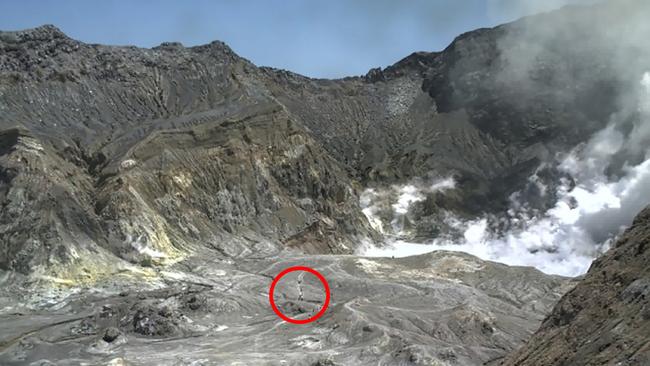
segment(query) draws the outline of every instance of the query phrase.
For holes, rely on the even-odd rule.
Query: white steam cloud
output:
[[[427,182],[420,180],[414,180],[408,184],[402,186],[394,185],[388,189],[380,190],[371,188],[364,191],[360,198],[360,203],[364,213],[368,219],[373,228],[383,234],[395,234],[399,235],[404,233],[404,219],[411,205],[416,202],[422,201],[426,198],[425,194],[440,192],[455,188],[455,182],[452,177],[441,179],[435,179],[431,182]],[[384,227],[384,221],[380,216],[390,216],[390,228]]]
[[[460,239],[445,235],[432,239],[429,243],[419,244],[397,239],[390,239],[387,247],[365,247],[360,254],[368,256],[391,256],[400,257],[425,253],[435,250],[449,250],[466,252],[487,260],[491,260],[511,265],[533,266],[546,273],[573,276],[585,273],[594,258],[607,249],[612,241],[650,201],[650,73],[646,72],[641,78],[637,114],[634,125],[624,133],[622,116],[614,116],[609,126],[597,133],[585,144],[577,147],[567,155],[560,158],[558,169],[573,178],[562,178],[555,188],[558,200],[555,206],[542,215],[532,215],[527,212],[525,202],[520,202],[517,193],[511,197],[511,208],[502,220],[512,223],[510,231],[501,234],[491,229],[489,223],[491,218],[485,217],[470,221],[462,221],[448,215],[444,220],[447,225],[464,233]],[[389,199],[396,218],[404,216],[412,203],[423,199],[423,193],[416,185],[410,184],[403,187],[393,187],[392,191],[400,194],[385,194],[382,198]],[[376,199],[382,197],[377,191],[367,191],[362,198],[365,213],[373,222],[379,222]],[[450,190],[454,188],[453,179],[440,186]],[[616,164],[620,165],[612,175],[611,168]],[[531,181],[538,183],[532,176]]]

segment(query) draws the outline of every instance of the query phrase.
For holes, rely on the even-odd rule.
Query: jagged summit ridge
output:
[[[0,31],[0,41],[7,43],[12,43],[34,41],[39,41],[44,42],[59,39],[72,40],[65,33],[55,26],[51,24],[46,24],[41,26],[24,30],[12,31]]]
[[[529,179],[543,163],[550,163],[557,152],[568,150],[605,126],[618,107],[616,102],[633,75],[617,73],[610,43],[600,41],[592,22],[570,22],[561,12],[462,35],[441,53],[415,53],[386,69],[372,71],[365,77],[334,80],[312,79],[288,72],[253,65],[219,42],[187,48],[171,43],[151,49],[83,44],[63,36],[55,28],[47,27],[12,34],[45,34],[42,39],[15,43],[1,42],[5,52],[0,53],[0,130],[17,126],[28,130],[44,148],[39,159],[55,165],[58,158],[70,163],[70,174],[82,174],[93,186],[65,186],[64,191],[85,190],[78,195],[91,197],[89,202],[72,209],[76,216],[104,228],[95,234],[116,233],[108,249],[129,258],[147,243],[168,246],[192,236],[192,241],[214,241],[222,234],[233,238],[249,230],[263,237],[274,236],[274,247],[294,246],[301,237],[310,242],[304,247],[323,252],[353,252],[362,237],[371,237],[368,224],[357,203],[362,187],[387,185],[435,176],[452,177],[460,188],[444,194],[432,193],[410,211],[407,224],[413,238],[426,238],[445,227],[438,225],[446,211],[466,218],[507,211],[511,194],[529,185]],[[527,68],[511,73],[518,59],[506,46],[519,51],[530,39],[522,29],[558,17],[558,29],[581,35],[585,48],[571,47],[574,38],[541,43],[547,49]],[[190,162],[200,165],[218,159],[234,165],[233,150],[245,155],[257,171],[243,179],[234,167],[216,166],[209,177],[189,180],[176,170]],[[185,156],[189,141],[160,145],[159,136],[201,136],[219,126],[226,128],[232,140],[215,140],[210,149]],[[171,207],[195,207],[206,223],[205,231],[179,223]],[[200,204],[194,198],[198,193],[233,201],[220,203],[238,219],[221,223],[217,209]],[[147,203],[145,211],[122,211],[109,204],[143,198]],[[546,210],[556,197],[527,190],[535,209]],[[573,80],[562,76],[578,61],[599,66],[597,73],[581,70]],[[44,235],[33,244],[45,252],[63,241],[63,236]],[[269,133],[271,125],[286,138],[296,135],[296,145],[281,146]],[[164,182],[167,178],[185,185],[188,192],[182,196]],[[253,211],[265,220],[242,219],[256,202],[266,202]],[[283,223],[277,233],[268,233],[269,219]],[[132,222],[119,225],[115,220],[146,222],[147,235]],[[557,174],[550,169],[543,184],[552,185]],[[293,187],[292,182],[313,182],[305,189]],[[7,191],[24,189],[14,179]],[[323,161],[333,176],[322,177]],[[279,162],[271,171],[265,160]],[[131,163],[136,162],[135,169],[120,168]],[[161,187],[152,194],[145,187]],[[250,189],[241,192],[237,187],[250,185]],[[179,239],[168,239],[172,230]],[[92,202],[101,196],[105,202]]]

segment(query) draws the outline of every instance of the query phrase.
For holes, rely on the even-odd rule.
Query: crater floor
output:
[[[0,365],[38,364],[175,365],[433,365],[441,364],[478,365],[498,360],[521,345],[536,330],[555,302],[574,284],[570,279],[546,275],[532,268],[510,267],[464,254],[440,251],[418,256],[397,259],[348,256],[296,256],[290,253],[267,259],[213,260],[197,256],[163,269],[139,273],[118,273],[87,288],[74,288],[42,284],[29,291],[21,289],[20,280],[6,275],[0,300],[2,331],[0,335]],[[268,293],[272,279],[284,269],[296,265],[310,266],[324,275],[331,289],[331,303],[324,316],[311,324],[297,325],[282,321],[270,308]],[[323,302],[323,287],[314,275],[296,272],[280,280],[274,297],[280,309],[291,318],[305,318],[317,312]]]

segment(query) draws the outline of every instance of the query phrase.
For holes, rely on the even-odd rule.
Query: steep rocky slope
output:
[[[629,365],[645,365],[650,363],[650,276],[650,206],[638,215],[633,224],[619,240],[611,250],[595,261],[583,280],[560,300],[535,334],[524,347],[509,357],[503,365],[599,365],[606,364]]]
[[[43,265],[67,264],[71,261],[78,267],[95,253],[107,251],[131,262],[176,260],[200,246],[208,245],[223,255],[232,256],[249,253],[257,255],[277,251],[283,243],[306,252],[341,253],[353,251],[352,240],[359,242],[373,235],[360,210],[352,183],[334,161],[276,105],[262,105],[225,119],[207,116],[200,126],[153,132],[120,155],[121,159],[103,162],[101,175],[95,175],[74,146],[60,152],[23,128],[6,130],[2,136],[7,152],[2,158],[6,188],[3,193],[3,267],[28,273]],[[107,146],[121,145],[120,139]]]
[[[415,53],[385,70],[373,69],[366,76],[332,80],[311,79],[285,71],[256,67],[220,42],[189,48],[168,42],[152,49],[91,45],[76,41],[51,26],[0,34],[0,128],[2,132],[2,206],[24,205],[23,193],[32,209],[17,216],[3,209],[0,235],[6,243],[0,256],[2,268],[28,272],[30,268],[73,257],[76,247],[113,254],[132,262],[179,258],[191,248],[209,243],[220,251],[244,253],[258,241],[271,250],[288,245],[321,253],[351,253],[362,239],[375,237],[356,203],[362,186],[381,186],[417,178],[455,177],[458,189],[446,194],[432,193],[409,216],[412,238],[430,238],[430,228],[446,211],[467,218],[506,211],[511,193],[525,191],[524,201],[541,210],[554,203],[555,195],[525,188],[531,175],[543,166],[549,193],[558,179],[554,167],[556,153],[569,150],[606,125],[612,114],[620,111],[629,86],[637,84],[644,63],[628,63],[621,73],[621,59],[647,59],[647,49],[641,44],[620,42],[616,35],[643,24],[648,6],[629,0],[640,12],[609,4],[586,9],[572,8],[462,35],[441,53]],[[592,19],[606,20],[625,16],[625,27],[616,22],[604,34]],[[43,148],[34,149],[18,142],[25,140]],[[31,161],[30,168],[19,166],[20,159]],[[28,235],[13,228],[33,228]]]
[[[198,246],[208,245],[225,255],[272,252],[285,244],[307,252],[350,253],[360,240],[374,237],[359,208],[352,179],[278,102],[264,93],[264,86],[247,75],[257,69],[220,43],[188,49],[170,43],[153,50],[86,45],[70,39],[55,28],[48,26],[24,32],[3,33],[2,73],[3,179],[3,222],[7,223],[0,232],[4,244],[0,262],[3,268],[27,272],[94,256],[88,253],[110,252],[131,262],[177,260]]]

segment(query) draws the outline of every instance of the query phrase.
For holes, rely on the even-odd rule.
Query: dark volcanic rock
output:
[[[650,349],[648,345],[648,337],[650,333],[650,206],[638,215],[633,224],[608,252],[594,262],[582,281],[562,298],[542,324],[540,328],[524,347],[509,357],[503,365],[596,365],[609,364],[632,365],[650,365]]]
[[[148,336],[169,336],[178,334],[177,325],[173,318],[171,320],[171,313],[161,312],[154,309],[147,308],[145,309],[141,309],[137,311],[133,318],[133,331],[141,335]]]
[[[108,327],[104,332],[102,339],[107,342],[110,343],[114,341],[122,334],[119,329],[118,329],[114,327]]]
[[[506,210],[510,194],[521,189],[535,169],[603,127],[617,108],[626,87],[637,83],[642,63],[627,65],[623,74],[619,62],[632,54],[644,60],[646,49],[637,43],[614,43],[622,29],[612,26],[604,33],[598,25],[615,15],[626,16],[632,26],[643,23],[647,6],[634,13],[602,7],[572,8],[462,35],[441,53],[416,52],[384,70],[372,70],[367,76],[332,80],[311,79],[285,71],[256,67],[220,42],[189,48],[170,43],[151,49],[91,45],[72,40],[51,25],[19,32],[1,32],[0,41],[0,145],[0,202],[2,206],[0,268],[30,273],[34,268],[53,269],[57,277],[81,277],[76,269],[83,267],[93,279],[110,256],[149,266],[175,261],[206,245],[226,257],[274,252],[286,246],[310,253],[352,253],[362,240],[375,237],[358,205],[358,190],[363,184],[379,186],[427,176],[454,177],[458,187],[453,193],[428,197],[427,206],[409,216],[414,237],[432,236],[432,224],[444,210],[466,217]],[[555,199],[550,194],[537,204],[543,208]],[[549,23],[558,25],[550,34],[545,28]]]
[[[289,112],[269,95],[256,68],[219,42],[187,49],[179,45],[166,45],[150,50],[88,45],[65,38],[55,27],[48,26],[22,32],[2,33],[2,46],[11,49],[0,56],[0,76],[20,75],[20,80],[0,83],[0,131],[0,152],[2,222],[9,223],[0,230],[4,245],[0,257],[0,268],[30,273],[36,267],[52,268],[58,277],[78,277],[68,265],[76,258],[90,263],[77,263],[74,267],[86,267],[92,277],[112,254],[133,263],[149,265],[177,259],[191,250],[208,245],[224,256],[249,255],[253,246],[256,255],[277,251],[286,242],[294,243],[307,234],[310,241],[291,245],[307,252],[350,253],[362,239],[374,236],[357,204],[356,188],[346,172]],[[74,77],[64,79],[48,76],[73,69]],[[324,229],[318,232],[309,229],[315,225]]]

